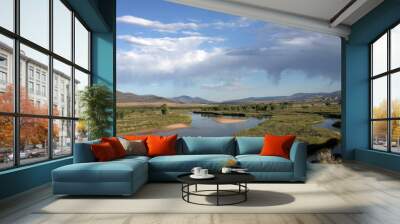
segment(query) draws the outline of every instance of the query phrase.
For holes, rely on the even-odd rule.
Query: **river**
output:
[[[228,136],[232,136],[239,132],[239,131],[255,127],[259,124],[265,120],[265,118],[256,118],[254,117],[242,118],[246,120],[244,121],[233,123],[221,123],[216,121],[215,117],[199,114],[191,113],[192,121],[190,127],[173,130],[165,131],[154,132],[154,134],[159,135],[170,135],[177,134],[180,136],[196,136],[213,137]],[[226,116],[222,116],[225,118],[237,118],[239,117]]]

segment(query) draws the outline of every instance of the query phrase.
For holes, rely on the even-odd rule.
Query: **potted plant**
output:
[[[112,124],[111,118],[113,113],[113,100],[112,93],[109,88],[104,85],[100,84],[96,84],[85,88],[80,94],[80,106],[82,109],[82,118],[88,130],[88,138],[91,139],[98,139],[98,138],[110,136],[109,130]]]

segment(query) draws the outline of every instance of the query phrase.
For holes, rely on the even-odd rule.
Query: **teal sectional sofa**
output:
[[[105,162],[96,162],[90,146],[99,141],[94,141],[75,144],[74,163],[69,165],[57,168],[52,173],[52,184],[54,194],[80,195],[132,195],[143,185],[149,181],[154,182],[175,181],[178,175],[189,172],[194,167],[199,166],[208,169],[212,172],[217,172],[230,160],[236,160],[241,167],[246,169],[256,177],[256,181],[263,182],[306,182],[306,144],[296,141],[292,146],[289,159],[272,156],[258,156],[263,145],[264,137],[182,137],[177,140],[177,155],[152,157],[140,156],[129,156],[121,159]]]

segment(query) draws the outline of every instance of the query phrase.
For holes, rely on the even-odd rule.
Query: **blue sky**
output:
[[[150,94],[166,97],[173,97],[182,95],[197,96],[212,100],[219,101],[258,96],[267,96],[288,95],[299,92],[327,92],[340,90],[340,38],[281,26],[274,24],[181,5],[157,0],[136,1],[126,0],[118,0],[117,6],[117,90],[143,95]]]

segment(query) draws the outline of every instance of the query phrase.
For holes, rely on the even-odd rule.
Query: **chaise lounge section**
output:
[[[263,182],[304,182],[306,178],[306,144],[296,141],[292,146],[289,159],[273,156],[259,156],[260,151],[263,145],[264,137],[183,137],[177,140],[176,149],[177,155],[158,156],[152,158],[145,156],[129,156],[116,160],[104,162],[96,162],[90,146],[100,141],[94,141],[75,144],[74,163],[53,170],[53,194],[82,195],[132,195],[142,186],[149,181],[155,182],[170,181],[176,181],[176,177],[181,174],[190,172],[192,168],[198,166],[206,168],[213,172],[217,172],[231,160],[236,160],[241,167],[246,169],[256,177],[256,181]]]

